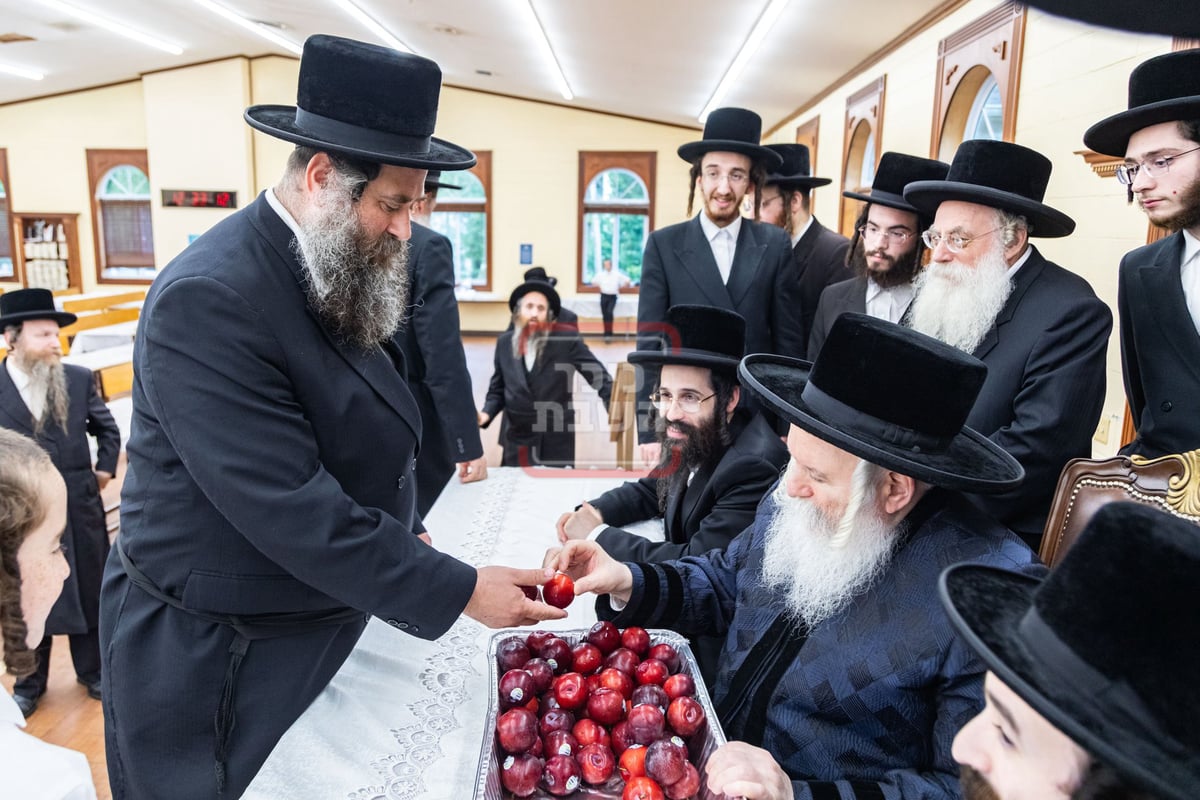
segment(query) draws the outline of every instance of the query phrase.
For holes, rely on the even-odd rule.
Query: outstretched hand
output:
[[[543,564],[547,569],[566,573],[574,581],[576,596],[590,591],[597,594],[610,594],[622,602],[627,602],[632,592],[633,577],[628,565],[611,558],[597,542],[586,540],[569,540],[560,548],[553,548],[547,551]]]
[[[522,586],[542,585],[554,574],[552,570],[539,569],[525,570],[499,566],[485,566],[477,569],[477,581],[475,589],[463,613],[468,616],[491,628],[516,627],[535,624],[541,621],[566,618],[566,612],[542,602],[532,600],[522,591]]]
[[[745,798],[745,800],[793,800],[794,795],[790,778],[778,764],[768,751],[742,742],[731,742],[720,747],[710,756],[705,769],[708,788],[714,795]]]

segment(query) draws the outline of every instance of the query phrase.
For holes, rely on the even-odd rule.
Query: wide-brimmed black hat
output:
[[[629,354],[628,361],[634,364],[681,365],[703,367],[735,375],[745,349],[745,320],[741,315],[729,310],[704,305],[675,305],[668,310],[666,315],[665,348],[659,351],[641,350]]]
[[[952,566],[941,575],[939,590],[951,621],[992,672],[1045,719],[1123,777],[1162,798],[1193,799],[1200,781],[1200,631],[1198,624],[1197,576],[1200,572],[1200,527],[1149,506],[1123,501],[1102,506],[1059,565],[1044,581],[991,567],[966,564]]]
[[[843,196],[904,211],[921,214],[919,210],[903,198],[904,188],[910,183],[918,181],[941,181],[946,179],[950,166],[945,162],[889,151],[882,154],[869,194],[844,190]]]
[[[1075,229],[1075,222],[1066,214],[1042,203],[1052,169],[1050,160],[1030,148],[1008,142],[989,140],[967,140],[959,146],[944,180],[922,180],[908,184],[903,191],[903,198],[923,214],[934,216],[940,203],[948,201],[961,201],[983,205],[1024,216],[1030,225],[1029,236],[1055,238],[1069,235]]]
[[[1128,86],[1128,110],[1111,116],[1091,126],[1083,136],[1085,145],[1098,153],[1120,157],[1125,155],[1129,140],[1133,133],[1147,127],[1165,122],[1200,119],[1200,49],[1192,49],[1158,56],[1140,64],[1131,73]]]
[[[779,154],[782,159],[782,165],[766,177],[765,184],[773,184],[786,189],[809,189],[830,184],[832,180],[827,178],[813,177],[810,162],[810,150],[805,144],[766,144],[767,148]]]
[[[874,464],[943,488],[980,493],[995,493],[1018,486],[1025,471],[1011,455],[979,433],[964,426],[986,377],[988,367],[979,359],[924,334],[863,314],[843,313],[835,321],[814,363],[768,354],[748,355],[738,369],[741,383],[783,418],[821,439]]]
[[[32,288],[11,291],[0,295],[0,332],[6,325],[15,325],[28,320],[45,319],[53,320],[61,326],[73,324],[77,319],[75,314],[59,310],[55,305],[52,292],[46,289]]]
[[[760,163],[768,171],[774,171],[781,165],[782,159],[779,154],[760,144],[761,138],[761,118],[757,113],[743,108],[728,107],[715,109],[707,118],[701,140],[681,145],[676,152],[686,161],[692,162],[711,151],[725,151],[738,153],[748,156],[752,161]]]
[[[540,281],[556,287],[558,278],[548,275],[544,267],[538,266],[526,270],[523,275],[523,280],[528,281]]]
[[[1191,38],[1200,38],[1200,5],[1192,0],[1140,0],[1134,4],[1127,0],[1028,0],[1026,4],[1065,17],[1091,24],[1135,32],[1163,34]]]
[[[424,184],[424,188],[427,193],[432,189],[441,189],[460,190],[464,187],[455,184],[439,181],[442,173],[441,170],[428,170]]]
[[[540,280],[526,280],[515,288],[510,295],[509,302],[510,311],[514,311],[521,298],[526,294],[533,291],[541,293],[546,297],[552,312],[557,317],[561,310],[561,299],[554,287],[548,282]]]
[[[256,105],[246,109],[243,116],[252,127],[286,141],[330,151],[373,162],[421,169],[456,170],[468,169],[477,162],[471,151],[432,136],[435,127],[442,74],[437,64],[429,59],[345,38],[320,34],[307,38],[301,58],[296,106]]]

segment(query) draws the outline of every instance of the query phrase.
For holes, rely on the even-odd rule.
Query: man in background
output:
[[[631,282],[629,278],[618,270],[614,270],[611,259],[604,259],[602,263],[602,269],[595,277],[593,281],[600,293],[600,306],[604,329],[605,342],[611,342],[613,334],[614,322],[614,312],[619,296],[620,289],[629,286]]]

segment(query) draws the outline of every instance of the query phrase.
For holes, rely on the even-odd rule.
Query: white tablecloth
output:
[[[601,319],[600,298],[600,293],[591,293],[561,297],[562,306],[575,312],[579,317]],[[637,316],[638,300],[638,295],[631,293],[620,293],[614,311],[614,318],[628,317],[633,318]]]
[[[125,322],[83,330],[77,333],[71,345],[71,353],[83,353],[128,344],[134,340],[138,323],[137,319]]]
[[[243,797],[256,799],[371,800],[469,800],[472,795],[484,733],[483,726],[491,690],[485,656],[492,631],[464,616],[441,639],[431,642],[409,636],[373,619],[349,659],[322,693],[284,736]],[[563,471],[494,468],[485,482],[463,485],[453,478],[425,521],[436,547],[473,565],[500,564],[524,568],[539,567],[546,549],[557,544],[553,526],[560,514],[620,483],[613,477],[562,477]],[[585,595],[570,606],[568,619],[543,626],[555,629],[586,628],[596,621],[593,600]],[[437,586],[430,586],[428,602],[437,602]]]

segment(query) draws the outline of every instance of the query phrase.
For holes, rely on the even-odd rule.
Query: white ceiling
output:
[[[520,9],[526,0],[360,0],[358,4],[416,52],[438,61],[448,84],[692,126],[769,0],[533,0],[576,98],[564,102],[543,66],[535,36]],[[0,104],[136,78],[141,73],[236,55],[287,54],[284,50],[186,0],[67,0],[71,4],[124,23],[183,47],[183,55],[170,55],[85,23],[33,0],[0,0],[0,34],[22,34],[35,40],[0,44],[0,64],[41,71],[45,79],[33,81],[0,73]],[[766,131],[946,0],[792,0],[722,104],[749,107],[761,113]],[[281,33],[298,44],[313,33],[329,33],[375,42],[375,35],[342,12],[332,0],[220,0],[226,7],[253,19],[279,24]]]

